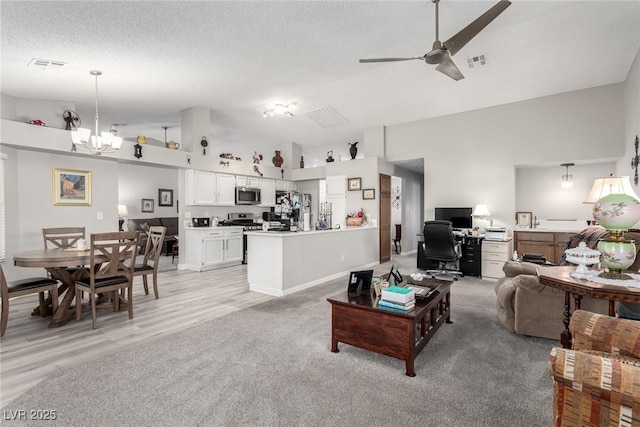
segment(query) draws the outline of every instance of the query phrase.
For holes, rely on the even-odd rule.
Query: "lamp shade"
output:
[[[124,217],[122,216],[127,216],[129,215],[127,206],[125,205],[118,205],[118,212],[119,216]]]
[[[490,212],[485,204],[480,204],[476,205],[472,213],[473,218],[474,217],[487,217],[491,216]]]
[[[626,194],[640,201],[640,199],[634,191],[628,176],[621,176],[617,177],[612,176],[608,177],[595,178],[592,189],[583,203],[595,203],[600,199],[610,194]]]

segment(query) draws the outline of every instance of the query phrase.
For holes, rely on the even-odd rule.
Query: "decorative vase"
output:
[[[301,169],[304,168],[304,158],[305,157],[301,156],[300,163],[300,167]]]
[[[283,166],[282,165],[284,160],[281,155],[281,151],[276,150],[275,153],[274,157],[272,159],[274,166],[279,167]]]
[[[350,150],[351,159],[355,159],[357,154],[357,146],[358,142],[357,141],[353,143],[349,143],[350,147],[349,152]]]

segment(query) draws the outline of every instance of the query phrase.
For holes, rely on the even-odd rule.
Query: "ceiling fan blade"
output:
[[[436,68],[437,71],[441,72],[446,75],[457,81],[464,79],[463,75],[457,67],[452,60],[450,56],[447,56]]]
[[[359,62],[362,63],[386,62],[404,61],[409,60],[422,60],[425,58],[423,57],[412,57],[408,58],[380,58],[364,59],[360,59]]]
[[[460,50],[473,38],[499,15],[509,6],[511,5],[511,2],[507,0],[500,0],[499,2],[471,23],[449,39],[443,43],[443,46],[447,48],[452,56]]]

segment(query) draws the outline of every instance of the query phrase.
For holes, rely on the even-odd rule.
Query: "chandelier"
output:
[[[275,104],[274,108],[263,112],[263,117],[272,117],[277,114],[284,115],[289,117],[293,117],[294,115],[291,110],[296,110],[298,106],[298,102],[293,102],[287,105],[281,104]]]
[[[103,73],[97,70],[93,70],[89,73],[95,77],[96,104],[95,121],[95,135],[91,136],[91,130],[86,128],[79,128],[71,131],[72,143],[73,141],[72,151],[76,151],[76,147],[80,147],[94,155],[100,155],[103,153],[112,153],[120,149],[123,139],[117,136],[112,132],[102,132],[99,137],[98,92],[98,77]]]

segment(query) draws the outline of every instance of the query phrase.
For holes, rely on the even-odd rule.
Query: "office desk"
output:
[[[481,276],[482,257],[481,248],[484,236],[455,235],[457,241],[461,242],[462,254],[460,261],[460,271],[467,276]],[[417,251],[417,268],[422,270],[437,269],[438,267],[437,263],[428,263],[425,256],[423,241],[419,241]]]

